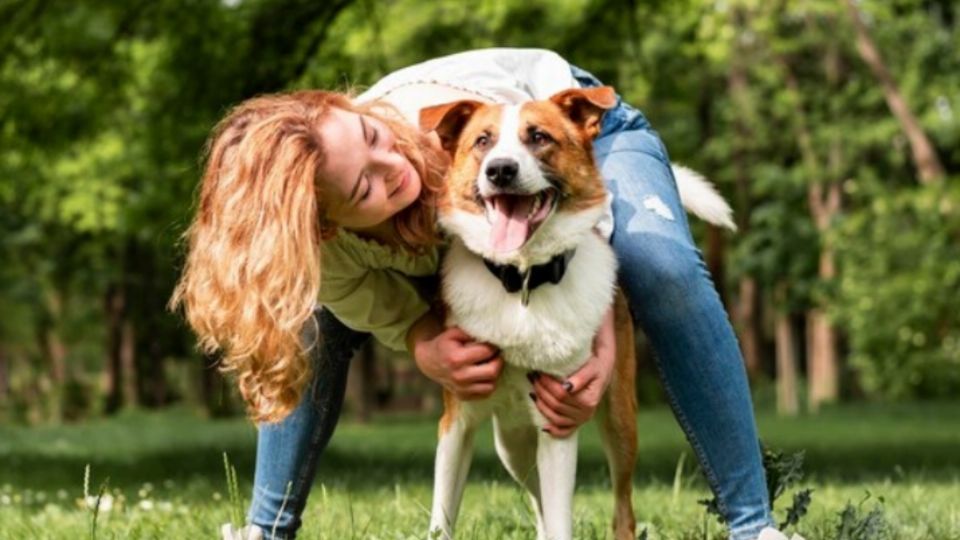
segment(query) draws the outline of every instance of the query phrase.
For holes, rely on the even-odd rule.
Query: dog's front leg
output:
[[[572,540],[572,529],[573,525],[572,508],[577,464],[578,436],[577,432],[564,439],[555,438],[548,433],[541,431],[538,437],[537,462],[539,475],[544,527],[539,536],[548,540]]]
[[[462,408],[447,408],[440,424],[440,433],[435,462],[433,499],[428,539],[436,539],[435,531],[440,530],[442,539],[452,539],[456,520],[472,456],[475,425],[469,421],[469,416],[464,414]]]

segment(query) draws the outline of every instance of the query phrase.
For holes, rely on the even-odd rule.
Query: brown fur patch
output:
[[[448,432],[456,418],[459,408],[459,401],[451,392],[444,388],[443,393],[444,412],[439,422],[438,436],[441,437]]]
[[[540,163],[545,172],[557,183],[562,193],[558,211],[578,212],[604,202],[606,198],[606,190],[604,182],[597,169],[592,150],[592,138],[579,126],[567,118],[559,106],[550,101],[540,101],[526,104],[521,111],[520,137]],[[532,130],[539,130],[547,134],[551,140],[541,145],[535,145],[531,140]]]
[[[476,183],[480,170],[480,166],[487,152],[495,145],[499,135],[503,106],[499,105],[487,105],[478,109],[473,115],[460,135],[452,163],[447,176],[447,186],[448,194],[441,205],[441,211],[451,208],[475,214],[484,214],[485,208],[477,198]],[[485,147],[477,147],[475,143],[481,135],[488,135],[489,141]]]

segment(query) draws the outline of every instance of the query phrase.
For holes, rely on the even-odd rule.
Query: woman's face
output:
[[[327,217],[339,226],[354,230],[369,229],[382,224],[418,199],[421,189],[421,179],[417,171],[397,146],[395,134],[383,123],[372,117],[332,107],[320,130],[327,157],[318,174],[325,184],[321,189],[328,201]]]

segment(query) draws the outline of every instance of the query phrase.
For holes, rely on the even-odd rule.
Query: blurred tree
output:
[[[894,78],[885,64],[879,51],[871,36],[863,15],[854,0],[843,0],[856,33],[857,51],[882,86],[885,99],[891,111],[900,123],[910,145],[912,156],[918,170],[920,181],[926,183],[941,181],[946,173],[931,143],[898,88]]]

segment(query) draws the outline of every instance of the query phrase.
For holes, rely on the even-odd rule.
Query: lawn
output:
[[[231,501],[224,472],[224,452],[237,470],[241,496],[248,498],[254,453],[254,429],[242,420],[210,421],[181,409],[157,413],[128,413],[117,418],[63,427],[0,427],[0,538],[214,538],[219,525],[242,511],[243,502]],[[843,407],[816,416],[786,419],[762,413],[758,420],[766,445],[789,452],[806,450],[806,477],[798,486],[814,488],[809,514],[801,520],[800,530],[809,540],[835,539],[839,515],[849,501],[864,515],[877,508],[894,539],[960,540],[960,404]],[[424,538],[428,519],[435,424],[427,419],[389,417],[368,425],[342,424],[322,462],[306,516],[302,538],[362,539]],[[635,478],[634,504],[641,529],[646,528],[650,539],[723,539],[723,530],[697,501],[709,495],[670,411],[658,409],[645,411],[639,416],[640,456]],[[460,519],[460,539],[535,538],[526,499],[499,466],[488,429],[480,437]],[[575,513],[577,538],[606,538],[612,497],[595,428],[583,430]],[[93,497],[105,486],[94,531],[93,514],[84,501],[84,470],[90,468],[88,493]],[[790,490],[777,505],[779,519],[795,489]]]

